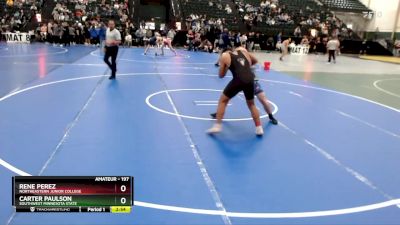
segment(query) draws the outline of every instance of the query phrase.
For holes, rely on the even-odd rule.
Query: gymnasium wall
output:
[[[379,32],[388,33],[392,32],[395,24],[395,20],[398,7],[400,0],[361,0],[361,2],[367,6],[372,10],[373,10],[375,14],[373,19],[368,22],[365,31],[370,32],[376,32],[378,27]],[[398,24],[396,32],[400,32],[400,18]]]

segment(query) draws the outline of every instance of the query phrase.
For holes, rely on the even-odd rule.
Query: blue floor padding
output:
[[[400,198],[400,179],[398,175],[400,155],[399,112],[380,105],[323,88],[274,71],[257,70],[261,83],[269,98],[279,109],[276,116],[281,123],[278,127],[268,123],[268,118],[263,119],[265,134],[261,139],[255,136],[253,123],[243,97],[239,96],[232,100],[226,114],[227,119],[246,119],[242,121],[225,121],[221,135],[209,136],[204,131],[213,125],[208,114],[215,112],[220,92],[230,80],[230,74],[224,79],[217,78],[218,69],[213,65],[217,58],[216,54],[196,53],[179,50],[180,56],[174,57],[167,49],[165,57],[144,56],[142,48],[120,49],[117,81],[108,81],[109,71],[102,61],[101,52],[92,47],[75,46],[68,48],[68,52],[60,53],[64,48],[43,45],[9,46],[0,44],[0,52],[5,54],[0,63],[5,70],[0,77],[0,98],[16,89],[34,88],[0,101],[0,158],[23,171],[36,176],[42,169],[44,175],[130,175],[135,177],[135,201],[180,207],[215,210],[220,208],[211,189],[213,184],[227,212],[266,213],[281,213],[335,210],[363,206]],[[132,213],[125,215],[103,214],[16,214],[11,221],[11,225],[34,224],[108,224],[225,224],[221,216],[182,213],[135,206]],[[323,217],[301,218],[230,218],[232,224],[264,224],[285,225],[289,224],[342,225],[398,225],[400,208],[392,206],[371,211]],[[0,193],[0,224],[6,224],[13,212],[11,204],[11,177],[16,174],[2,166],[0,170],[0,183],[3,187]],[[192,151],[197,151],[206,171],[200,170],[199,160]],[[204,171],[211,179],[211,186],[203,177]],[[261,115],[266,116],[261,105],[257,102]],[[345,117],[341,112],[354,118]]]

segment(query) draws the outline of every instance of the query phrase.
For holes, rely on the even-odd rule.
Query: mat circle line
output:
[[[155,59],[159,57],[163,57],[163,58],[167,59],[175,57],[182,58],[186,58],[184,59],[190,58],[190,56],[186,54],[178,54],[177,56],[173,55],[162,55],[146,54],[142,53],[141,55],[145,57],[149,57],[150,58]]]
[[[157,64],[170,64],[187,65],[211,65],[215,63],[210,62],[210,63],[192,62],[179,62],[173,61],[175,62],[169,62],[157,61]],[[129,59],[123,58],[119,58],[116,60],[124,61],[137,62],[149,64],[152,64],[156,63],[152,60],[151,61],[149,60],[147,61],[143,60]],[[100,55],[96,54],[96,51],[99,51],[97,50],[90,52],[90,55],[97,57],[103,57]],[[173,59],[173,57],[168,57],[168,59]],[[189,59],[185,57],[184,59]],[[155,56],[154,58],[151,59],[155,59]],[[149,59],[151,58],[150,56]],[[162,57],[161,55],[160,57]]]
[[[0,55],[0,58],[17,58],[22,57],[39,56],[44,56],[51,55],[64,54],[68,52],[68,49],[61,47],[52,47],[58,49],[58,48],[63,50],[62,51],[46,53],[44,54],[37,54],[39,53],[33,54],[23,54],[21,55],[22,54],[10,55]],[[8,52],[8,47],[7,50]]]
[[[205,91],[218,92],[222,93],[223,90],[211,89],[168,89],[170,90],[165,90],[157,92],[154,93],[148,96],[145,101],[148,106],[153,109],[159,112],[170,115],[189,119],[198,120],[209,121],[213,121],[216,119],[209,118],[190,116],[184,115],[177,113],[167,111],[160,108],[152,104],[150,100],[153,97],[160,94],[169,92],[190,91]],[[250,116],[249,118],[245,118],[227,119],[222,119],[225,121],[237,122],[238,121],[244,121],[253,120]],[[274,109],[273,113],[271,114],[275,114],[277,113],[279,109],[277,105],[271,101],[268,102],[272,105],[273,105]],[[265,114],[259,117],[262,119],[263,118],[269,117],[267,116],[269,115]]]
[[[392,80],[400,81],[400,79],[398,78],[394,78],[392,79],[387,79],[377,80],[373,83],[374,87],[380,91],[381,91],[389,95],[400,98],[400,95],[387,90],[379,86],[378,84],[386,81],[394,81]]]

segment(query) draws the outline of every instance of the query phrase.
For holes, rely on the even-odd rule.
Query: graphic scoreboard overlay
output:
[[[100,212],[123,213],[130,213],[134,202],[133,197],[134,178],[130,176],[38,176],[16,176],[12,178],[12,204],[15,208],[17,212]]]

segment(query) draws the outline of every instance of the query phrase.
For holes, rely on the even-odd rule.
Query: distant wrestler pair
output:
[[[175,54],[176,57],[177,53],[173,47],[172,46],[172,40],[169,38],[165,36],[161,36],[160,33],[156,32],[155,32],[153,37],[150,38],[147,43],[146,46],[144,54],[147,55],[147,53],[150,47],[155,47],[155,55],[164,55],[164,48],[167,47]],[[158,49],[161,49],[161,54],[158,54]]]

